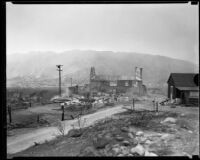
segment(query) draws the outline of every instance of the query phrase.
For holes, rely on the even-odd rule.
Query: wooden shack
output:
[[[197,105],[198,104],[199,94],[199,89],[198,85],[195,84],[194,79],[195,75],[198,75],[194,73],[171,73],[167,82],[168,84],[168,98],[172,99],[170,100],[178,99],[180,100],[182,104],[187,104],[185,105],[193,104]]]

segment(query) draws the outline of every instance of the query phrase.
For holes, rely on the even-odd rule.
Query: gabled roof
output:
[[[169,81],[171,77],[174,83],[175,87],[197,87],[197,86],[194,82],[194,76],[198,73],[194,74],[196,73],[171,73],[169,78],[167,82],[169,82]]]

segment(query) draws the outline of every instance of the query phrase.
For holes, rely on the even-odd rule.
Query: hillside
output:
[[[143,81],[149,86],[157,84],[163,85],[167,80],[171,72],[197,72],[198,67],[191,63],[186,61],[155,55],[144,54],[125,52],[99,51],[87,50],[83,51],[79,50],[72,50],[59,53],[53,52],[32,52],[29,54],[13,54],[7,56],[7,87],[16,86],[29,86],[33,87],[50,86],[54,86],[58,84],[58,72],[56,69],[56,64],[63,64],[62,81],[64,85],[70,84],[70,78],[72,77],[74,83],[83,84],[88,83],[89,77],[90,67],[94,65],[97,74],[104,74],[123,75],[134,76],[134,70],[135,66],[142,67],[143,69]]]

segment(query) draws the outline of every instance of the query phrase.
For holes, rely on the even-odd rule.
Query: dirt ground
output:
[[[113,145],[117,145],[130,151],[134,147],[139,143],[145,148],[159,156],[184,156],[199,155],[199,107],[190,107],[176,106],[176,108],[172,108],[169,106],[159,106],[159,114],[156,114],[152,105],[152,101],[149,99],[139,101],[139,106],[133,113],[129,110],[106,119],[102,120],[91,126],[86,128],[82,129],[82,134],[78,137],[71,137],[70,135],[58,137],[57,139],[47,142],[43,144],[40,144],[18,153],[10,155],[8,155],[8,158],[21,156],[19,157],[34,156],[38,157],[43,156],[128,156],[135,155],[122,152],[118,153],[113,152]],[[141,130],[144,134],[145,142],[140,142],[135,134],[130,139],[130,133],[122,128],[126,127],[135,131],[133,132],[135,133]],[[176,119],[176,123],[159,123],[168,117]],[[95,143],[98,136],[103,137],[108,137],[105,139],[103,138],[99,143]],[[123,147],[124,141],[128,141],[128,145]],[[147,139],[152,142],[150,144],[146,144]],[[105,144],[99,148],[98,147],[99,144]],[[116,137],[121,137],[121,141],[119,138]]]

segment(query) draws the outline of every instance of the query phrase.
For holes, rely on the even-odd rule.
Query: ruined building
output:
[[[96,75],[94,67],[91,67],[90,76],[90,83],[89,88],[90,86],[90,94],[93,95],[94,95],[100,92],[108,93],[113,94],[111,93],[116,94],[127,93],[127,92],[134,95],[134,94],[141,95],[145,95],[146,91],[146,87],[147,86],[143,85],[142,78],[142,68],[135,67],[135,78],[134,76],[130,77],[126,76],[120,76],[102,75]]]

